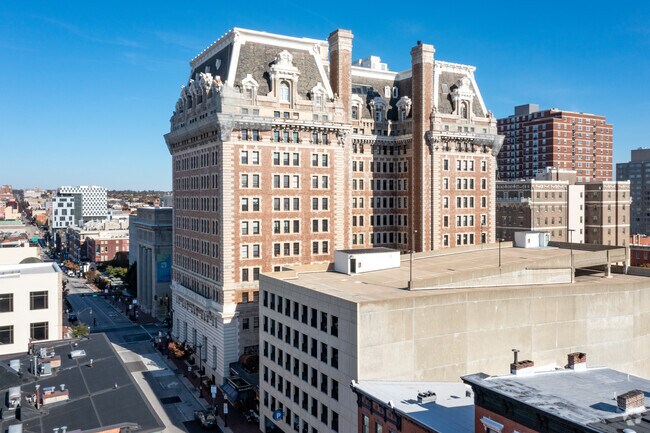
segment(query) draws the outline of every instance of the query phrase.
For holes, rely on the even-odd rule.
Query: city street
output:
[[[70,290],[67,300],[77,314],[79,321],[88,324],[92,333],[101,332],[105,333],[153,407],[167,427],[166,432],[197,432],[202,430],[194,418],[194,411],[205,408],[205,401],[199,401],[194,389],[170,361],[153,347],[152,340],[157,337],[166,335],[167,330],[163,326],[156,324],[137,324],[128,319],[124,313],[128,307],[125,303],[112,302],[95,292],[81,280],[65,277],[68,281],[67,286]]]

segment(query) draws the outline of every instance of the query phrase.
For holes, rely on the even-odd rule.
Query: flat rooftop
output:
[[[528,286],[523,283],[519,284],[516,276],[525,270],[545,270],[553,273],[555,269],[564,269],[566,273],[565,284],[569,285],[571,254],[576,267],[607,263],[606,256],[617,257],[624,256],[625,249],[621,248],[590,251],[555,247],[535,248],[513,248],[509,242],[499,246],[492,244],[471,249],[461,248],[442,250],[429,253],[414,254],[412,262],[408,254],[402,255],[399,269],[395,268],[351,275],[334,272],[332,265],[311,265],[291,267],[283,272],[267,273],[269,277],[280,279],[312,290],[353,302],[371,302],[403,297],[431,296],[432,291],[443,292],[523,285]],[[574,284],[598,285],[616,282],[648,282],[647,278],[613,273],[612,278],[603,278],[603,273],[588,275],[577,275]],[[414,290],[407,290],[412,266]],[[553,278],[547,277],[548,283],[539,285],[551,285]],[[499,280],[486,280],[497,275]],[[502,265],[499,269],[499,255]]]
[[[102,429],[110,426],[119,427],[131,427],[129,431],[143,433],[162,431],[165,427],[157,416],[104,334],[92,334],[89,339],[69,340],[35,345],[37,354],[42,346],[47,348],[48,352],[54,351],[61,359],[61,366],[48,376],[33,376],[30,367],[30,358],[27,354],[4,356],[0,358],[0,394],[6,396],[10,388],[20,386],[21,420],[15,419],[15,411],[7,410],[7,400],[3,398],[3,415],[0,424],[2,431],[8,431],[8,426],[23,423],[23,430],[32,433],[50,433],[56,428],[67,426],[68,431]],[[34,395],[37,383],[41,390],[52,386],[58,390],[62,384],[69,393],[69,400],[45,404],[38,409],[27,400]],[[70,353],[74,350],[84,350],[86,355],[72,360]],[[20,374],[9,366],[12,360],[20,360]]]
[[[624,414],[618,411],[616,397],[633,390],[641,390],[645,395],[645,407],[650,406],[650,380],[645,379],[608,368],[588,368],[582,371],[576,371],[569,369],[559,369],[538,372],[526,375],[489,376],[483,373],[464,376],[463,380],[470,384],[484,388],[545,412],[581,425],[592,425],[596,430],[618,432],[617,424],[621,422]],[[630,427],[637,432],[650,432],[650,422],[646,421]],[[595,422],[601,424],[593,426]]]
[[[474,401],[473,394],[467,395],[468,387],[462,383],[438,382],[366,381],[361,381],[355,385],[355,391],[362,393],[387,407],[393,406],[395,410],[423,425],[437,431],[448,433],[465,433],[474,431]],[[418,402],[418,392],[433,391],[436,395],[435,402],[423,403]]]

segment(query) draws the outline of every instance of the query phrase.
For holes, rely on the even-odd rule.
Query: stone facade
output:
[[[203,344],[202,354],[212,378],[219,383],[240,354],[256,352],[258,343],[257,290],[259,274],[298,264],[332,262],[334,249],[381,246],[403,250],[424,251],[494,241],[496,155],[503,140],[496,133],[496,119],[486,110],[474,77],[474,67],[434,60],[434,48],[420,43],[411,52],[413,70],[395,73],[379,62],[352,63],[352,32],[338,29],[329,35],[328,41],[283,36],[234,28],[191,61],[191,77],[183,88],[165,138],[173,161],[174,203],[173,292],[174,336],[193,345]]]
[[[135,261],[137,265],[138,291],[137,295],[140,308],[146,312],[162,321],[166,319],[171,319],[171,277],[172,255],[172,230],[173,208],[140,207],[136,215],[131,217],[130,233],[135,235],[136,242],[130,245],[135,248]]]

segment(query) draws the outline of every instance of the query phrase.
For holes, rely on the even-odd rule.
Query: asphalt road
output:
[[[67,286],[70,290],[67,299],[81,322],[89,325],[92,333],[101,332],[105,333],[151,404],[167,427],[165,433],[190,433],[201,431],[194,420],[194,411],[202,408],[196,397],[196,392],[187,388],[181,379],[182,374],[169,365],[166,360],[152,345],[151,339],[161,335],[166,335],[167,329],[157,324],[143,325],[134,323],[123,314],[126,309],[126,305],[107,300],[88,287],[82,279],[67,278]]]

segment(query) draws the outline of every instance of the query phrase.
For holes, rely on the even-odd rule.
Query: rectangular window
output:
[[[49,337],[49,329],[48,322],[39,322],[35,323],[30,323],[30,338],[34,340],[47,340]]]
[[[0,313],[5,312],[13,312],[13,294],[0,294]]]
[[[0,326],[0,345],[7,344],[14,344],[14,327],[13,325],[9,325],[7,326]]]
[[[37,292],[30,292],[30,310],[39,310],[48,308],[48,291],[39,291]]]

